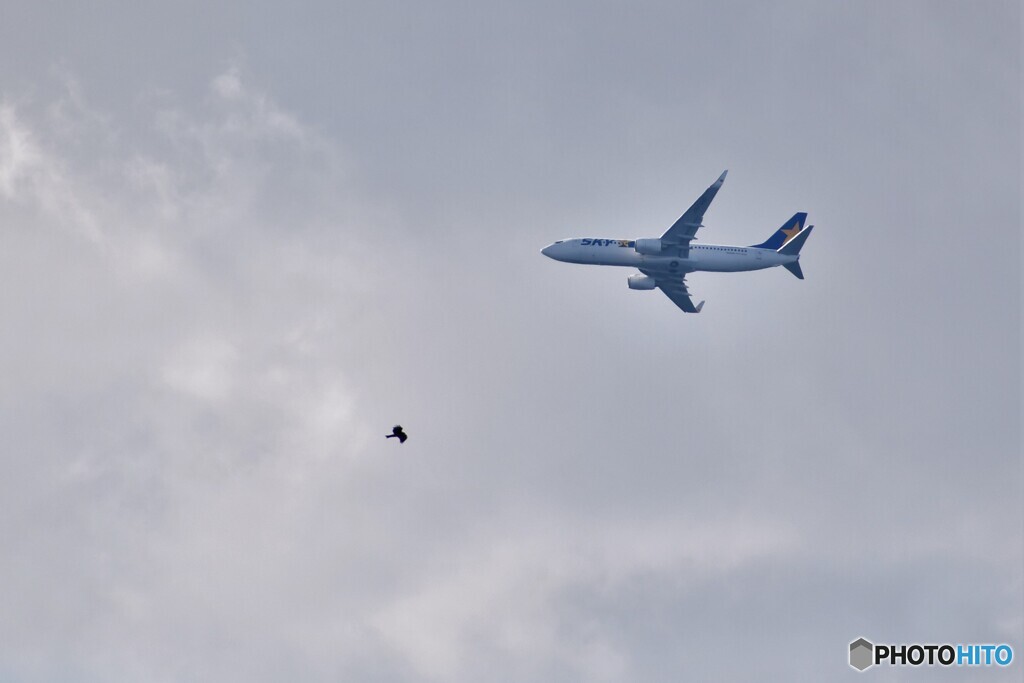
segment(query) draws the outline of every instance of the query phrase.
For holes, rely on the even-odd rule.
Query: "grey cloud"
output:
[[[203,20],[172,8],[54,17],[43,7],[21,6],[0,29],[0,233],[0,337],[5,561],[0,562],[0,671],[11,680],[676,680],[684,676],[742,681],[765,674],[805,681],[851,674],[844,651],[851,639],[994,639],[1023,647],[1020,520],[1019,7],[993,2],[988,12],[916,2],[896,7],[590,5],[500,8],[444,3],[429,10],[386,5],[267,7],[211,7]],[[625,289],[625,272],[554,265],[536,253],[545,243],[574,234],[657,235],[725,167],[731,175],[708,216],[704,240],[751,243],[801,209],[819,226],[806,250],[804,283],[777,272],[691,278],[708,305],[700,317],[681,316],[661,297]],[[382,437],[398,421],[411,436],[400,448]]]

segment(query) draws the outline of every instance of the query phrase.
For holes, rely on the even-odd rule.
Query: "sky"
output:
[[[1011,668],[966,672],[988,681],[1019,680],[1024,650],[1024,473],[1021,452],[1021,5],[1013,2],[541,2],[71,3],[14,1],[0,9],[0,447],[6,475],[0,479],[0,679],[7,681],[675,681],[963,679],[964,670],[853,670],[847,663],[848,643],[1009,643],[1017,654]],[[703,313],[685,316],[658,292],[629,291],[626,269],[578,267],[545,259],[538,250],[561,237],[657,238],[724,169],[731,171],[698,236],[709,243],[759,244],[798,210],[817,228],[802,252],[803,282],[783,270],[688,277]],[[382,438],[399,422],[411,437],[404,445]]]

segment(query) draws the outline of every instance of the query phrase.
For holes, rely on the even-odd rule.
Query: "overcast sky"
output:
[[[6,3],[0,11],[0,494],[0,680],[17,682],[200,681],[586,681],[963,679],[964,670],[856,672],[846,664],[850,641],[1011,643],[1018,655],[1011,669],[974,672],[986,681],[1019,681],[1024,650],[1024,502],[1021,457],[1021,10],[1018,2],[541,2],[444,2]],[[725,168],[731,171],[698,236],[713,243],[758,244],[798,210],[818,227],[803,250],[804,282],[781,270],[688,278],[705,312],[686,316],[658,292],[629,291],[626,269],[577,267],[543,258],[538,249],[561,237],[657,238]],[[398,422],[411,434],[404,446],[382,437]]]

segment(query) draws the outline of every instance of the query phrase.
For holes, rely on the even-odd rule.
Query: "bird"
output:
[[[388,438],[397,437],[400,443],[404,443],[409,436],[403,431],[402,425],[395,425],[393,428],[392,433],[385,436]]]

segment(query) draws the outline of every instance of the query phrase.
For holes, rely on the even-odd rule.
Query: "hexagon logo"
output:
[[[849,665],[859,671],[863,671],[873,665],[873,644],[862,637],[850,643]]]

